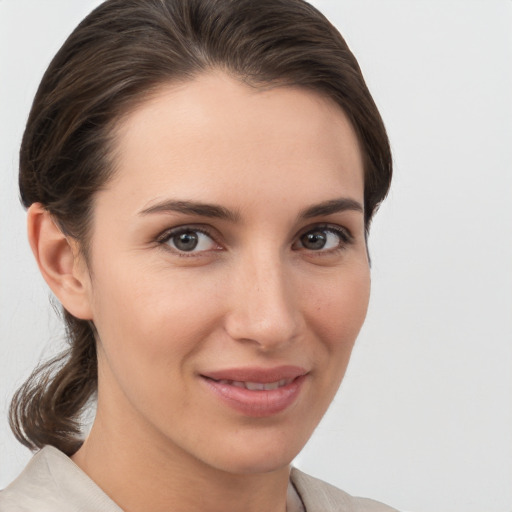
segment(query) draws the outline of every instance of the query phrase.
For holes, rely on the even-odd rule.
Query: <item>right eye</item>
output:
[[[164,236],[160,238],[159,243],[167,245],[172,251],[180,253],[187,253],[191,254],[215,250],[219,249],[218,244],[205,232],[201,230],[188,227],[186,228],[179,228],[168,231]]]

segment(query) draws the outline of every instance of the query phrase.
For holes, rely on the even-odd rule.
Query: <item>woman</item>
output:
[[[45,74],[33,104],[20,151],[20,191],[28,213],[29,240],[42,275],[62,305],[70,342],[69,353],[39,369],[14,397],[10,419],[17,438],[31,449],[40,449],[21,476],[0,494],[0,510],[174,510],[289,510],[391,510],[375,502],[353,497],[288,467],[324,414],[339,386],[368,306],[369,264],[366,241],[371,218],[388,191],[391,174],[391,158],[385,129],[355,60],[338,32],[313,8],[301,0],[108,0],[89,15],[64,44]],[[97,403],[95,422],[84,441],[80,417],[92,399]]]

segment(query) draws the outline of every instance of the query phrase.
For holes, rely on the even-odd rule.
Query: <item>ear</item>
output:
[[[27,228],[29,242],[41,273],[43,277],[55,295],[67,311],[78,318],[86,320],[92,319],[90,276],[85,263],[80,255],[77,242],[67,238],[56,224],[48,211],[39,203],[33,203],[28,210]]]

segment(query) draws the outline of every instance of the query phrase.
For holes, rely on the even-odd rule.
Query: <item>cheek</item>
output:
[[[370,275],[368,265],[361,262],[325,279],[314,281],[316,285],[305,288],[300,292],[305,304],[307,304],[305,318],[312,342],[309,346],[311,360],[314,361],[314,405],[315,415],[310,408],[312,423],[310,428],[314,429],[329,406],[338,390],[346,371],[354,344],[366,315],[370,291]]]
[[[337,277],[333,277],[322,282],[306,295],[310,304],[308,308],[308,323],[314,330],[318,338],[322,340],[329,357],[333,357],[348,361],[352,348],[366,316],[370,293],[370,275],[368,266],[362,263],[351,267],[349,271],[343,272]]]
[[[99,276],[97,281],[103,284],[95,289],[95,321],[105,351],[114,350],[123,353],[125,359],[132,357],[136,363],[161,364],[179,360],[179,356],[199,350],[202,343],[213,329],[220,312],[219,287],[215,281],[199,275],[195,278],[186,272],[157,272],[153,269],[137,270],[133,268],[131,272],[118,272],[111,274],[107,280],[105,276]]]
[[[216,299],[219,291],[212,279],[193,279],[186,273],[138,271],[132,268],[132,272],[116,272],[108,279],[97,280],[102,285],[95,288],[95,319],[100,339],[98,358],[102,395],[110,403],[122,404],[126,398],[135,410],[144,411],[144,415],[150,417],[158,412],[166,421],[170,421],[167,415],[187,408],[189,379],[196,352],[200,352],[215,331],[220,313],[220,298]],[[166,412],[162,411],[162,404],[168,404]]]

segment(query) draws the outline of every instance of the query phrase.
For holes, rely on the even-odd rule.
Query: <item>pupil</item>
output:
[[[302,240],[303,246],[309,249],[321,249],[325,246],[326,242],[326,235],[322,232],[315,232],[313,233],[309,233],[304,236]]]
[[[186,232],[188,233],[183,233],[174,237],[174,243],[177,249],[184,251],[190,251],[194,249],[198,244],[198,237],[196,233],[190,232]]]

